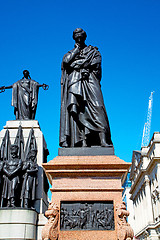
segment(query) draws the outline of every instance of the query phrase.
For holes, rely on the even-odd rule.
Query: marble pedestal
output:
[[[37,163],[39,167],[38,172],[38,184],[36,188],[36,200],[34,206],[35,210],[38,212],[37,231],[38,232],[37,236],[37,240],[40,240],[41,230],[44,225],[46,221],[46,219],[44,216],[44,212],[47,210],[48,206],[48,199],[47,195],[48,187],[48,183],[44,172],[41,164],[47,162],[48,149],[47,148],[46,142],[37,120],[15,120],[11,121],[7,121],[2,131],[0,131],[0,144],[1,144],[7,128],[9,131],[10,136],[11,144],[13,144],[20,124],[23,132],[24,142],[26,144],[31,128],[33,128],[34,132],[34,135],[36,139],[38,153],[37,151]]]
[[[121,182],[127,173],[129,168],[131,164],[125,162],[119,158],[114,155],[108,155],[104,156],[58,156],[51,161],[42,165],[52,186],[51,190],[52,194],[52,202],[56,204],[60,211],[62,202],[93,202],[112,202],[114,209],[114,229],[110,230],[89,230],[85,229],[81,230],[67,229],[65,231],[60,228],[60,221],[58,226],[59,240],[95,240],[99,239],[104,240],[108,239],[111,240],[117,240],[117,225],[116,206],[122,202],[122,191]],[[58,218],[61,219],[61,216]]]
[[[0,239],[3,240],[36,240],[36,226],[38,217],[38,213],[37,212],[33,210],[16,208],[14,209],[6,209],[4,208],[0,210]]]

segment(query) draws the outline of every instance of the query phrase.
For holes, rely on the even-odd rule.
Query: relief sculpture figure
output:
[[[13,84],[13,85],[5,87],[5,86],[0,87],[0,92],[4,92],[6,88],[7,89],[13,88],[12,89],[12,105],[14,108],[14,113],[16,117],[16,120],[24,120],[35,119],[36,109],[37,109],[38,97],[38,92],[40,87],[43,87],[44,91],[48,89],[48,85],[44,84],[41,85],[37,82],[31,79],[30,75],[28,70],[24,70],[23,73],[23,78]]]
[[[100,82],[101,80],[101,56],[99,51],[97,47],[89,46],[86,45],[85,42],[87,36],[85,31],[80,28],[76,28],[73,33],[73,38],[75,41],[75,45],[73,49],[64,55],[62,63],[61,93],[61,109],[60,132],[60,147],[89,147],[94,145],[98,146],[107,147],[112,145],[109,123],[102,95]]]

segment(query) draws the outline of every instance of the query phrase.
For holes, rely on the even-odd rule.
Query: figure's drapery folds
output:
[[[99,52],[96,47],[90,46],[86,46],[79,52],[76,47],[64,55],[62,63],[61,94],[61,110],[60,133],[60,146],[62,146],[64,142],[68,142],[69,146],[75,147],[76,146],[80,146],[80,142],[85,138],[86,140],[90,138],[90,145],[100,145],[96,137],[97,133],[104,132],[106,135],[107,143],[111,144],[110,128],[101,90],[100,79],[101,81],[101,56]]]
[[[12,89],[13,87],[12,96],[12,106],[14,106],[14,114],[16,115],[16,119],[24,120],[33,119],[35,118],[35,116],[38,100],[38,96],[39,84],[35,81],[31,79],[22,79],[13,84]]]

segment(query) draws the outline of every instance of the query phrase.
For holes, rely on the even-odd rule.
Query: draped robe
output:
[[[12,106],[14,106],[14,114],[16,115],[16,119],[23,120],[35,119],[35,115],[38,101],[38,96],[39,84],[35,81],[31,79],[22,79],[13,84],[12,97]]]
[[[100,82],[101,78],[101,56],[99,52],[96,47],[90,46],[85,46],[83,50],[80,51],[76,48],[75,48],[64,55],[62,63],[61,93],[61,107],[60,130],[60,147],[65,142],[69,143],[69,147],[81,146],[81,142],[84,138],[88,141],[87,145],[100,145],[98,133],[103,132],[106,134],[107,143],[112,144],[108,119],[104,104],[101,88]],[[86,73],[88,76],[88,78],[83,79],[82,75]]]

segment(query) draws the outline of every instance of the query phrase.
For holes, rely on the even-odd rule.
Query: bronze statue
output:
[[[37,177],[38,167],[37,163],[35,161],[37,154],[37,150],[35,149],[31,149],[28,155],[28,159],[24,162],[22,170],[23,171],[25,172],[23,176],[23,180],[21,196],[21,207],[29,208],[32,207],[32,202],[35,200],[36,196],[36,181]]]
[[[4,163],[1,158],[1,149],[0,151],[0,195],[1,197],[2,187],[3,186],[2,177],[3,167]],[[1,200],[0,198],[0,202],[1,204]]]
[[[5,86],[0,87],[0,92],[4,92],[6,88],[7,89],[11,89],[12,87],[12,105],[14,108],[14,113],[16,117],[16,120],[24,120],[35,119],[36,110],[38,101],[38,92],[40,87],[43,87],[44,91],[48,89],[48,85],[44,84],[41,85],[37,82],[31,79],[30,75],[28,70],[24,70],[23,72],[23,76],[24,75],[22,79],[14,83],[13,85],[5,87]]]
[[[95,145],[104,147],[113,146],[111,139],[110,129],[107,114],[105,108],[100,84],[101,78],[101,56],[97,48],[90,45],[88,46],[84,43],[87,36],[85,31],[80,28],[76,28],[73,33],[73,38],[75,41],[75,47],[70,51],[64,55],[62,63],[61,94],[61,109],[60,132],[60,147],[89,147]]]
[[[1,207],[3,207],[3,199],[6,199],[7,201],[7,207],[15,207],[15,201],[17,193],[17,191],[20,181],[20,174],[22,167],[22,160],[18,158],[18,146],[14,144],[10,146],[10,149],[11,157],[7,160],[4,162],[3,173],[4,171],[4,181],[3,185],[2,198]]]

